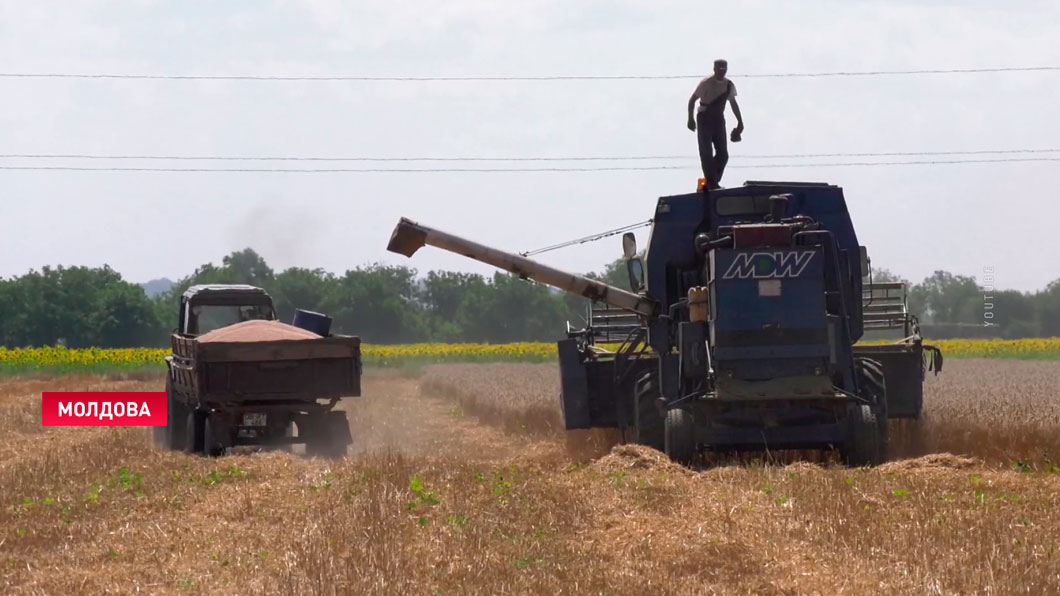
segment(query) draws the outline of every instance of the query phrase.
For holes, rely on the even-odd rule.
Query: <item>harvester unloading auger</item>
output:
[[[605,428],[632,430],[634,441],[663,450],[675,461],[688,464],[702,447],[718,451],[838,448],[848,465],[873,465],[887,459],[887,419],[920,419],[927,351],[936,374],[941,368],[941,352],[922,343],[916,318],[907,312],[904,297],[890,296],[893,284],[862,284],[869,272],[867,254],[857,241],[841,189],[824,183],[750,182],[740,187],[659,198],[656,208],[644,264],[637,256],[632,234],[623,239],[634,293],[401,219],[387,249],[411,257],[422,245],[436,246],[625,311],[624,319],[612,310],[558,342],[562,408],[566,429]],[[894,344],[855,346],[866,329],[900,329],[904,337]],[[617,330],[621,339],[614,352],[596,346],[599,338],[613,339]]]

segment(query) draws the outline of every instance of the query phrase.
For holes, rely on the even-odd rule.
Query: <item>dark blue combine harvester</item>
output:
[[[749,182],[740,187],[659,198],[644,259],[638,258],[632,233],[623,238],[633,293],[401,219],[387,249],[409,256],[426,243],[592,299],[593,303],[584,329],[568,329],[568,338],[558,343],[564,421],[567,429],[614,428],[631,431],[635,442],[662,449],[675,461],[688,464],[700,449],[727,451],[837,448],[848,465],[874,465],[887,458],[889,418],[920,419],[925,370],[941,370],[941,352],[922,343],[916,318],[907,312],[902,284],[864,284],[870,273],[866,251],[859,244],[840,187],[821,183]],[[867,330],[900,330],[902,338],[891,344],[855,346]]]

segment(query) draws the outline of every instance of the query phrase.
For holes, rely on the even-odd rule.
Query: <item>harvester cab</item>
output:
[[[849,465],[870,465],[886,459],[888,418],[920,418],[925,348],[916,332],[895,345],[855,346],[867,326],[863,280],[868,273],[867,251],[859,245],[840,187],[823,183],[749,182],[741,186],[659,198],[643,262],[638,258],[632,235],[622,238],[633,292],[622,290],[403,220],[395,230],[389,249],[410,256],[422,244],[431,244],[593,299],[588,325],[558,342],[562,407],[566,428],[619,428],[634,441],[664,450],[674,460],[687,464],[703,448],[722,451],[837,448]]]

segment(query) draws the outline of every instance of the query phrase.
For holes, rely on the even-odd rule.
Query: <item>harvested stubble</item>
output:
[[[374,437],[393,447],[338,461],[305,459],[283,453],[233,456],[215,460],[144,448],[147,438],[141,429],[41,429],[35,406],[43,389],[142,389],[143,383],[104,383],[88,377],[7,381],[0,385],[0,430],[8,440],[0,464],[0,592],[20,594],[129,593],[384,594],[843,594],[1060,593],[1060,473],[989,469],[973,459],[939,456],[856,470],[811,465],[719,467],[699,473],[674,466],[656,451],[627,445],[586,466],[556,459],[556,448],[528,460],[513,454],[547,441],[478,424],[473,416],[452,416],[449,402],[418,397],[414,380],[396,376],[366,379],[366,399],[356,411],[363,428],[392,428]]]

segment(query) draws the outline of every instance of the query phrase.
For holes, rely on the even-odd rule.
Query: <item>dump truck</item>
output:
[[[588,298],[592,306],[584,328],[568,326],[567,337],[559,341],[560,404],[566,429],[618,428],[627,439],[665,451],[673,461],[688,464],[702,451],[837,450],[848,466],[875,465],[888,458],[888,419],[919,419],[925,370],[941,370],[941,351],[924,343],[905,303],[877,297],[870,279],[868,252],[858,242],[841,187],[825,183],[751,181],[742,186],[661,197],[656,203],[646,252],[639,258],[633,233],[623,235],[631,291],[545,265],[521,256],[486,246],[401,218],[392,235],[387,249],[410,257],[421,247],[428,244]],[[903,326],[908,335],[888,345],[858,345],[866,326]]]
[[[283,448],[303,443],[307,455],[334,457],[344,455],[352,439],[345,411],[335,409],[342,399],[359,397],[362,368],[359,337],[330,334],[330,318],[319,313],[298,309],[291,326],[278,322],[271,296],[261,288],[236,284],[192,285],[180,298],[177,329],[171,336],[172,352],[166,359],[167,426],[155,428],[154,442],[163,447],[218,457],[231,447],[249,445]]]

